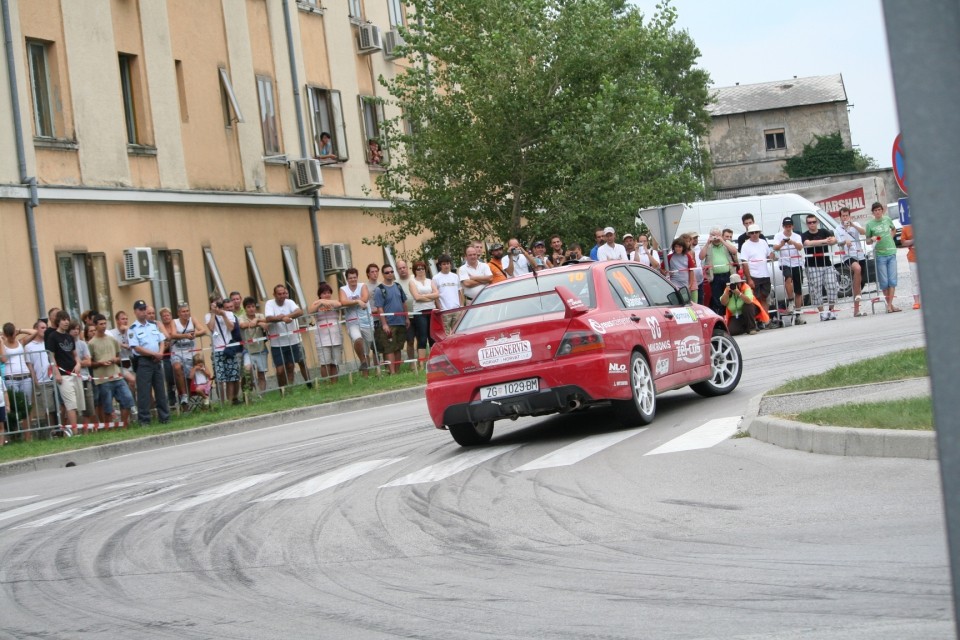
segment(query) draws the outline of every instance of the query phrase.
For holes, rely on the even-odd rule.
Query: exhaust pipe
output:
[[[567,407],[568,411],[574,411],[579,409],[582,405],[582,401],[580,397],[576,396],[570,398],[567,403]]]

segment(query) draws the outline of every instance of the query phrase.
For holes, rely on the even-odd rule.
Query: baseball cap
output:
[[[735,273],[730,276],[729,283],[732,284],[738,284],[743,282],[742,277],[738,274]]]
[[[604,235],[609,234],[615,234],[615,231],[613,227],[608,226],[604,229],[603,233]]]
[[[628,232],[622,236],[623,241],[624,240],[629,237],[632,238],[634,237],[633,234]]]
[[[793,225],[793,222],[792,217],[785,217],[782,221],[782,226],[789,225]]]
[[[144,300],[140,299],[141,300],[136,300],[133,305],[133,310],[145,309],[147,308],[147,304]]]
[[[544,241],[540,240],[539,240],[533,243],[534,248],[535,247],[540,246],[545,246],[545,245]]]
[[[489,247],[491,251],[496,250],[502,250],[504,246],[500,243],[495,243]]]

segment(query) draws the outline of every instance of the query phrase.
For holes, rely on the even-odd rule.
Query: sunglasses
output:
[[[819,223],[816,221],[807,221],[806,224],[809,225],[816,225]]]
[[[416,268],[415,266],[415,271],[425,271],[425,267],[421,266],[417,266]]]
[[[386,270],[381,272],[384,275],[390,275],[394,273],[393,269],[388,271]]]

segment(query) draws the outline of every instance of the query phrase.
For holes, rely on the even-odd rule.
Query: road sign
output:
[[[902,225],[911,225],[908,198],[899,198],[898,201],[899,218]]]
[[[903,194],[907,195],[907,185],[905,161],[905,156],[902,143],[902,134],[898,134],[893,144],[892,157],[892,165],[896,181]]]

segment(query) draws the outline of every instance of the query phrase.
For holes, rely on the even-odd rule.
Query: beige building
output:
[[[386,97],[376,78],[393,76],[402,62],[388,55],[406,15],[402,0],[0,0],[12,45],[0,52],[5,78],[0,84],[0,272],[0,320],[27,326],[53,305],[77,313],[92,308],[110,315],[142,298],[160,308],[187,299],[202,314],[209,292],[237,290],[260,299],[269,298],[274,284],[288,283],[292,298],[303,306],[313,300],[320,278],[336,285],[348,258],[362,271],[368,262],[383,263],[385,251],[361,242],[376,233],[380,222],[362,211],[388,208],[388,202],[377,197],[375,179],[382,168],[369,153],[369,139],[380,141],[385,161],[391,151],[379,130],[384,119],[398,115],[374,100]],[[324,130],[332,135],[330,152],[321,154],[319,136]],[[300,167],[302,179],[299,190],[290,170]],[[335,155],[321,164],[300,159]]]
[[[845,147],[851,148],[851,138],[847,107],[847,97],[841,73],[840,74],[717,88],[712,91],[713,103],[707,107],[711,117],[711,129],[706,141],[713,165],[711,182],[715,190],[736,189],[788,179],[783,170],[786,160],[802,153],[804,145],[813,142],[816,135],[828,135],[840,132]]]

